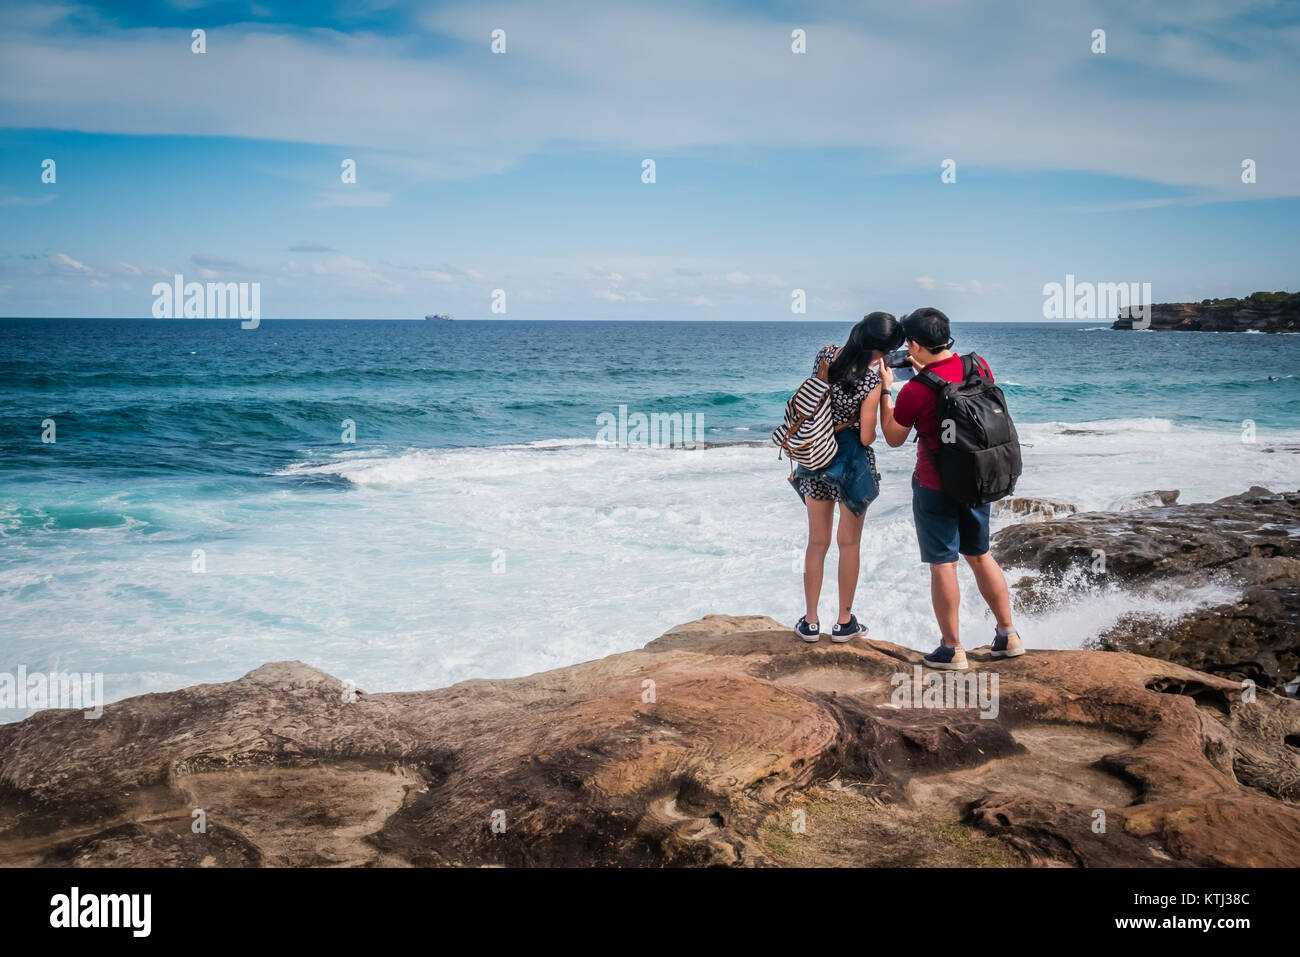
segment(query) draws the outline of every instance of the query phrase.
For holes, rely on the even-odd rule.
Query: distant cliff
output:
[[[1244,298],[1207,299],[1197,303],[1164,303],[1151,305],[1150,328],[1154,330],[1233,332],[1259,331],[1271,333],[1284,332],[1300,332],[1300,293],[1274,292],[1256,292]],[[1133,329],[1133,321],[1127,310],[1121,310],[1121,315],[1113,324],[1112,329]]]

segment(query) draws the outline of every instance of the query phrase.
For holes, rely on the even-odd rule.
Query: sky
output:
[[[264,318],[408,318],[440,311],[461,318],[554,319],[853,320],[870,311],[937,306],[959,321],[1042,321],[1045,283],[1147,282],[1157,303],[1299,288],[1300,128],[1300,3],[1238,0],[821,3],[533,2],[152,2],[3,4],[0,8],[0,316],[150,316],[157,281],[259,282]],[[204,30],[205,53],[194,53],[193,31]],[[343,182],[344,161],[355,162],[355,183]],[[1244,161],[1253,160],[1255,182],[1242,182]],[[504,52],[493,52],[493,31],[504,31]],[[807,311],[791,311],[801,289]]]

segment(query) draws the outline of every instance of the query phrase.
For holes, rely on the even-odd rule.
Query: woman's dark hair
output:
[[[923,307],[912,312],[903,318],[901,324],[905,338],[918,344],[931,352],[937,352],[951,347],[953,341],[948,317],[938,309],[931,307]]]
[[[852,328],[847,341],[831,364],[828,378],[831,384],[855,385],[865,377],[873,360],[873,351],[885,353],[898,348],[903,343],[903,333],[898,321],[892,314],[878,311],[867,315]]]

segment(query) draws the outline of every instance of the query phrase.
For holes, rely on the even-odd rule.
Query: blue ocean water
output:
[[[104,673],[108,698],[236,677],[268,660],[301,659],[373,691],[441,686],[466,677],[509,677],[637,647],[674,624],[711,612],[797,617],[804,515],[767,436],[820,345],[843,341],[851,323],[265,321],[254,331],[224,320],[0,320],[0,670],[54,668]],[[1180,488],[1185,501],[1209,499],[1257,484],[1300,487],[1300,337],[1109,331],[1093,323],[959,324],[958,349],[980,351],[1004,385],[1027,448],[1022,490],[1097,509],[1149,488]],[[859,608],[873,635],[924,648],[934,639],[906,503],[912,449],[884,449],[878,451],[886,489],[867,518]],[[634,412],[701,415],[709,448],[700,451],[610,448],[598,442],[598,417],[622,406]],[[1031,622],[1039,645],[1074,646],[1142,599],[1118,591]],[[985,625],[975,598],[962,608],[971,628]]]

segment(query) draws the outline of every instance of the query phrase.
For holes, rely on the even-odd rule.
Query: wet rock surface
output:
[[[1163,506],[1119,512],[1087,513],[1004,529],[994,536],[994,554],[1005,564],[1034,569],[1041,575],[1019,583],[1016,590],[1029,608],[1051,601],[1052,585],[1070,574],[1099,586],[1112,582],[1190,589],[1215,582],[1242,589],[1238,601],[1198,609],[1175,619],[1157,613],[1126,616],[1097,638],[1097,647],[1155,656],[1239,681],[1248,678],[1265,688],[1279,688],[1296,679],[1300,661],[1300,492],[1274,493],[1258,487],[1211,503]]]
[[[1048,499],[1028,497],[1014,497],[993,502],[992,518],[1011,518],[1027,521],[1044,521],[1050,518],[1074,514],[1079,510],[1072,504]]]

